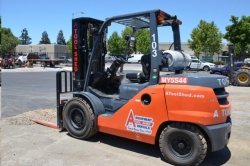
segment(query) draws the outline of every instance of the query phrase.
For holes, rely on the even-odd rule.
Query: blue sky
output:
[[[202,19],[208,22],[214,21],[217,26],[222,33],[225,33],[225,26],[232,24],[229,20],[231,15],[234,15],[240,17],[244,15],[250,16],[250,0],[241,0],[237,1],[233,0],[173,0],[172,1],[166,0],[129,0],[123,1],[119,0],[88,0],[45,0],[41,1],[37,0],[0,0],[0,14],[2,17],[2,27],[10,28],[15,36],[19,37],[23,28],[27,29],[30,37],[32,38],[32,44],[38,44],[42,36],[42,31],[47,31],[47,32],[52,43],[56,42],[57,37],[59,30],[63,31],[65,39],[68,40],[71,33],[71,27],[72,13],[81,11],[85,14],[76,13],[73,17],[91,17],[102,20],[109,17],[117,15],[154,9],[160,9],[172,15],[176,15],[183,23],[180,28],[181,32],[181,42],[187,42],[188,38],[189,40],[192,29],[196,27],[201,19]],[[173,42],[171,28],[159,29],[159,42]],[[109,29],[109,35],[115,30],[120,33],[124,26],[116,25],[112,25]]]

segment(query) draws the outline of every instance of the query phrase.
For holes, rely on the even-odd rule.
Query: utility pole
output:
[[[229,83],[232,84],[233,84],[233,75],[235,70],[234,69],[234,60],[235,56],[234,49],[234,45],[232,44],[228,44],[229,61],[228,67],[229,71],[229,76],[228,74],[229,79]]]

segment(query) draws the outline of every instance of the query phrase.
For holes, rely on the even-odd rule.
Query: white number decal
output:
[[[188,78],[186,77],[163,77],[165,76],[161,77],[160,82],[161,83],[165,83],[170,84],[168,83],[173,84],[187,84],[188,82]]]
[[[157,56],[157,52],[156,47],[157,49],[157,44],[155,40],[155,34],[152,35],[153,41],[151,44],[152,50],[152,56],[155,57]]]

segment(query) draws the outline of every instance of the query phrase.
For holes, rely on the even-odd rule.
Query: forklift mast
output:
[[[234,60],[235,56],[234,49],[234,45],[232,44],[228,44],[228,50],[229,58],[229,62],[228,66],[229,70],[228,75],[229,79],[229,83],[232,84],[233,84],[233,75],[235,70],[234,67]]]
[[[89,63],[89,59],[91,55],[93,44],[96,39],[98,35],[98,31],[101,26],[103,23],[103,21],[87,17],[80,17],[82,18],[77,18],[72,20],[72,50],[73,58],[72,56],[73,61],[72,65],[73,77],[73,91],[82,91]],[[93,56],[94,60],[90,62],[92,63],[92,69],[91,67],[92,72],[100,71],[104,71],[105,67],[105,62],[104,57],[107,51],[106,48],[106,33],[103,31],[100,35],[100,39],[96,48],[96,51]]]

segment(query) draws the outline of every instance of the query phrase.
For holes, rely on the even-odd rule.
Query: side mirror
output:
[[[134,47],[135,43],[135,38],[134,37],[130,37],[130,47]]]
[[[130,39],[130,35],[126,35],[125,38],[126,42],[127,41]]]

